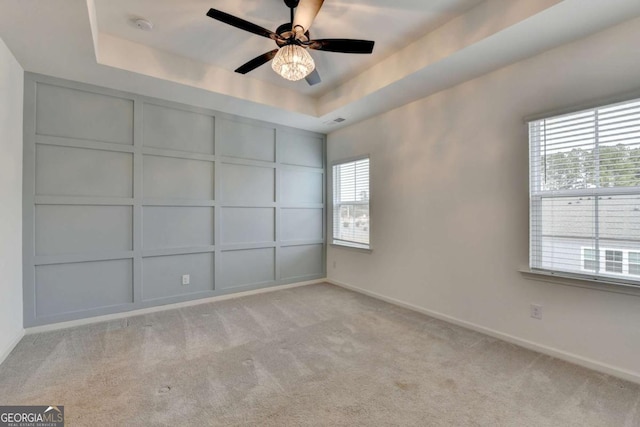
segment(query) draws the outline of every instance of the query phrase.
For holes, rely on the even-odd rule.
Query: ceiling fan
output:
[[[321,80],[312,57],[307,51],[309,49],[333,52],[363,54],[372,54],[375,41],[352,39],[311,39],[309,29],[325,0],[283,0],[290,11],[291,21],[281,25],[274,32],[242,19],[216,9],[209,9],[207,16],[232,26],[274,40],[278,47],[253,59],[236,69],[236,73],[245,74],[272,60],[272,68],[283,77],[289,80],[296,81],[305,78],[309,85],[319,84]]]

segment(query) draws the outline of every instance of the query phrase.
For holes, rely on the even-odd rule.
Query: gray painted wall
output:
[[[325,273],[325,141],[322,135],[135,95],[28,73],[25,77],[24,220],[24,326],[33,326],[324,277]],[[190,285],[182,286],[182,274],[190,274]]]

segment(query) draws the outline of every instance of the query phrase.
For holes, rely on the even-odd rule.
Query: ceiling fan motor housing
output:
[[[292,30],[292,23],[288,22],[281,25],[277,28],[275,32],[283,38],[283,40],[275,40],[279,47],[285,46],[286,45],[291,44],[296,34]],[[297,40],[306,42],[306,41],[310,40],[310,34],[308,30],[301,39],[299,36]]]

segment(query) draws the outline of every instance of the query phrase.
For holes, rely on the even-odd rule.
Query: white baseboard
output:
[[[70,328],[85,325],[120,319],[169,310],[199,305],[214,302],[238,298],[246,296],[272,292],[287,289],[325,282],[327,282],[325,278],[314,280],[270,287],[247,291],[181,302],[123,312],[69,321],[62,322],[39,326],[30,327],[25,330],[26,335]]]
[[[325,279],[326,282],[337,286],[363,294],[386,302],[442,320],[510,343],[544,354],[599,372],[639,384],[640,384],[640,373],[630,371],[551,347],[530,341],[470,322],[455,318],[451,316],[427,309],[390,297],[331,279]]]
[[[10,342],[7,348],[3,350],[0,350],[0,364],[2,364],[12,351],[15,347],[25,335],[25,330],[21,329],[14,337]]]

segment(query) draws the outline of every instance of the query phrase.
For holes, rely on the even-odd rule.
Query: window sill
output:
[[[330,243],[330,246],[343,249],[352,250],[358,252],[368,253],[372,253],[373,251],[371,247],[367,248],[363,247],[353,246],[344,244],[334,243]]]
[[[640,296],[640,285],[635,285],[623,282],[619,282],[609,278],[594,278],[575,276],[569,273],[553,272],[541,270],[533,270],[526,268],[519,270],[525,279],[562,285],[589,289],[607,292],[617,293],[636,296]]]

